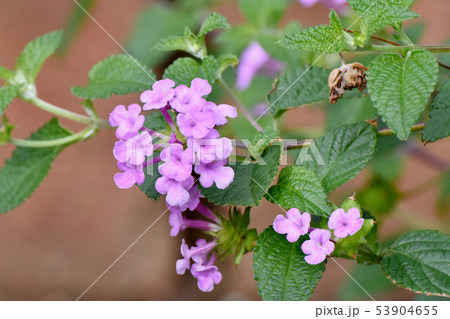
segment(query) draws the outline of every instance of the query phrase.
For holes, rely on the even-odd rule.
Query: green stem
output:
[[[380,129],[382,130],[378,130],[378,135],[381,136],[386,136],[395,135],[395,132],[391,129]],[[419,131],[424,129],[425,127],[425,123],[420,123],[413,125],[411,129],[411,132]]]
[[[33,97],[33,98],[26,100],[36,105],[38,107],[48,112],[64,118],[65,118],[78,122],[86,124],[90,124],[94,121],[90,117],[66,110],[57,106],[51,104],[37,97]]]
[[[377,52],[400,53],[404,52],[405,49],[422,49],[427,50],[433,53],[445,53],[450,52],[450,46],[422,46],[418,45],[412,46],[391,46],[377,45],[373,45],[371,46],[366,48],[358,49],[357,51]]]
[[[27,140],[12,138],[10,138],[9,142],[18,146],[36,148],[53,147],[68,144],[88,137],[94,130],[94,129],[91,125],[84,130],[66,137],[57,139],[49,140]]]
[[[227,93],[234,101],[236,105],[239,110],[258,131],[263,132],[264,130],[256,121],[250,113],[231,89],[225,82],[221,76],[220,77],[219,75],[218,80],[221,85]]]

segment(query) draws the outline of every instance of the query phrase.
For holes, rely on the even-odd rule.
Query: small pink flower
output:
[[[208,109],[214,112],[215,118],[215,125],[219,126],[228,123],[227,117],[232,118],[236,118],[238,114],[236,108],[232,106],[227,104],[223,104],[217,105],[215,103],[211,102],[206,102],[205,107],[205,109]]]
[[[143,107],[144,110],[160,109],[164,107],[173,99],[175,92],[173,88],[176,83],[169,79],[162,79],[164,80],[156,81],[152,86],[152,90],[147,90],[142,93],[140,97],[141,101],[145,103]]]
[[[145,176],[143,171],[138,169],[133,166],[129,166],[122,162],[118,162],[118,167],[122,172],[114,174],[114,179],[115,183],[119,188],[124,189],[130,188],[136,184],[140,185],[144,182]]]
[[[183,146],[179,144],[171,144],[162,150],[160,157],[164,163],[158,167],[160,173],[165,176],[169,178],[174,179],[178,181],[183,181],[191,175],[192,171],[192,166],[194,159],[194,155],[191,149],[183,150]]]
[[[161,194],[167,194],[166,199],[167,204],[171,206],[181,206],[189,202],[190,196],[188,189],[193,186],[194,182],[194,177],[190,176],[184,181],[181,182],[162,176],[156,180],[155,185],[156,190]]]
[[[338,209],[334,211],[330,217],[328,222],[328,226],[330,229],[334,229],[334,236],[338,238],[343,238],[354,234],[360,230],[365,220],[360,216],[360,211],[356,208],[350,208],[347,213],[342,209]]]
[[[135,135],[126,141],[120,140],[116,142],[113,151],[114,156],[118,161],[133,165],[141,165],[145,162],[146,156],[151,156],[153,153],[153,148],[152,139],[151,135],[147,132],[142,132],[141,134]]]
[[[230,185],[234,178],[234,170],[230,167],[225,165],[227,161],[225,160],[220,160],[209,163],[201,163],[194,168],[195,172],[200,175],[200,183],[203,187],[207,188],[211,187],[215,183],[218,189],[225,189]]]
[[[179,127],[180,131],[185,137],[202,138],[206,136],[209,132],[215,125],[215,115],[213,111],[207,109],[203,109],[203,107],[193,107],[185,114],[179,113],[177,117],[177,123]]]
[[[310,240],[304,241],[301,247],[303,252],[307,255],[305,258],[306,262],[313,265],[318,264],[322,262],[326,259],[327,255],[331,254],[334,250],[334,243],[330,241],[331,235],[330,230],[320,229],[314,229],[310,234]]]
[[[116,131],[116,137],[120,139],[126,140],[137,134],[142,127],[145,121],[144,115],[140,115],[141,111],[141,107],[137,104],[128,105],[128,111],[124,105],[119,105],[112,111],[110,115],[109,120],[110,125],[114,127],[118,127]]]
[[[282,234],[287,234],[286,238],[290,242],[296,242],[301,235],[305,235],[308,231],[310,226],[311,216],[310,214],[306,212],[302,214],[297,208],[290,208],[286,213],[286,218],[282,215],[277,215],[273,224],[274,229],[277,233]]]

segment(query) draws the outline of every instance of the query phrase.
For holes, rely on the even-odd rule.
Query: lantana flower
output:
[[[290,242],[296,242],[301,235],[305,235],[308,231],[310,226],[311,216],[309,213],[302,213],[296,208],[290,208],[286,213],[286,217],[280,214],[276,216],[273,226],[275,231],[280,234],[287,234],[286,238]]]
[[[136,184],[141,186],[145,179],[144,169],[148,166],[157,165],[160,174],[155,183],[157,193],[166,194],[166,204],[171,213],[169,217],[170,230],[171,237],[188,228],[195,228],[210,232],[217,232],[222,228],[221,219],[200,201],[201,196],[195,174],[200,174],[199,183],[204,187],[210,187],[215,183],[218,188],[225,189],[234,180],[234,170],[226,164],[232,150],[232,144],[228,138],[222,137],[215,128],[228,122],[228,118],[235,118],[237,114],[236,108],[226,104],[217,105],[204,99],[212,90],[210,83],[203,79],[197,78],[191,81],[190,87],[183,85],[176,86],[172,80],[166,79],[155,82],[150,90],[143,91],[140,98],[143,103],[143,110],[159,110],[172,131],[171,133],[158,132],[144,127],[145,117],[141,113],[141,107],[137,104],[129,105],[128,110],[122,105],[117,106],[110,115],[110,125],[117,126],[116,135],[118,139],[114,147],[113,153],[118,162],[118,166],[121,171],[114,176],[114,181],[119,188],[128,188]],[[203,291],[212,291],[214,284],[220,283],[222,276],[214,264],[215,258],[213,251],[216,245],[215,241],[207,243],[205,239],[199,239],[196,247],[189,248],[183,240],[181,247],[182,259],[178,260],[176,266],[177,273],[181,274],[190,269],[193,276],[198,279],[198,286]],[[188,210],[197,212],[208,220],[188,218],[183,213]],[[190,261],[194,262],[191,270]]]
[[[334,230],[334,236],[338,238],[342,238],[353,235],[360,230],[365,220],[360,216],[360,211],[356,208],[351,208],[346,212],[341,208],[334,211],[330,217],[328,223],[328,227]]]
[[[318,264],[322,262],[326,259],[327,255],[331,254],[334,250],[335,244],[330,240],[331,236],[331,232],[329,230],[321,229],[314,229],[309,235],[310,239],[304,242],[301,246],[302,251],[307,255],[305,258],[306,262],[313,265]]]
[[[319,2],[323,3],[323,4],[332,9],[338,10],[338,11],[342,10],[345,6],[347,2],[347,0],[298,0],[302,5],[306,7],[310,7]]]

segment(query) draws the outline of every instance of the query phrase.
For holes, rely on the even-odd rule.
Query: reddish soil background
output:
[[[153,204],[137,188],[125,191],[116,188],[111,178],[117,169],[111,152],[115,137],[113,131],[101,131],[95,138],[68,148],[56,160],[48,177],[31,198],[15,210],[0,216],[0,300],[75,300],[166,210],[163,202]],[[194,280],[189,276],[176,276],[174,263],[179,257],[180,237],[169,237],[168,215],[165,215],[119,260],[105,274],[84,296],[82,300],[259,300],[251,268],[251,255],[246,255],[237,269],[227,260],[220,265],[224,280],[213,293],[207,294],[198,291]],[[119,53],[121,49],[92,21],[87,20],[65,58],[50,57],[36,81],[40,98],[81,113],[80,100],[70,94],[70,86],[87,84],[87,73],[94,64],[112,54]],[[29,41],[46,32],[62,28],[73,5],[73,1],[29,0],[0,1],[0,65],[13,68],[17,56]],[[92,14],[114,38],[123,44],[131,32],[134,18],[152,1],[136,0],[99,0]],[[422,15],[421,19],[427,26],[422,44],[439,44],[449,37],[449,8],[447,0],[418,0],[413,9]],[[16,98],[7,112],[12,124],[18,125],[14,135],[23,139],[49,119],[50,115]],[[416,197],[403,201],[400,206],[412,217],[422,215],[432,222],[437,221],[434,204],[437,189],[433,187]],[[318,300],[335,300],[337,287],[347,278],[342,269],[330,260],[323,278],[311,299]],[[436,167],[428,165],[416,157],[410,156],[406,163],[406,173],[400,184],[401,189],[409,189],[440,173]],[[297,19],[308,25],[327,22],[328,10],[320,4],[307,10],[299,5],[288,13],[286,20]],[[321,125],[325,117],[320,111],[304,108],[290,113],[289,125]],[[272,222],[281,209],[265,202],[253,212],[253,225],[260,231]],[[137,95],[95,101],[101,117],[106,118],[114,106],[121,103],[131,103],[137,100]],[[449,141],[441,141],[425,147],[417,143],[419,148],[425,150],[444,163],[450,160]],[[238,23],[242,18],[235,5],[226,3],[217,9],[233,23]],[[386,235],[394,229],[423,226],[415,224],[406,225],[394,216],[381,231]],[[337,191],[336,198],[341,198],[363,183],[363,173],[350,185]],[[379,299],[410,300],[414,295],[404,290],[398,290]],[[0,163],[7,159],[13,150],[11,145],[0,147]],[[63,124],[78,131],[82,126],[63,120]],[[350,270],[353,263],[338,260],[345,269]]]

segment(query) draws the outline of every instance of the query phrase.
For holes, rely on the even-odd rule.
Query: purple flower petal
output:
[[[310,234],[310,240],[304,241],[301,247],[302,251],[306,254],[305,259],[309,264],[318,264],[322,262],[326,259],[327,255],[331,254],[334,250],[334,243],[330,241],[331,235],[330,230],[320,229],[314,229]]]
[[[296,242],[300,236],[307,233],[310,226],[311,217],[309,213],[302,213],[296,208],[290,208],[286,213],[287,218],[281,215],[277,215],[273,224],[274,229],[277,233],[282,234],[287,234],[286,238],[290,242]]]
[[[164,107],[173,99],[175,93],[174,87],[176,83],[169,79],[162,79],[164,80],[156,81],[152,86],[152,90],[147,90],[142,93],[140,97],[141,101],[145,103],[143,107],[144,110],[160,109]]]
[[[360,230],[365,220],[360,216],[360,211],[356,208],[350,208],[347,213],[342,209],[338,209],[333,212],[330,217],[328,223],[328,227],[334,230],[334,236],[338,238],[344,238],[350,235],[354,234]]]
[[[145,119],[144,115],[140,115],[141,107],[137,104],[130,104],[127,111],[124,105],[118,105],[111,113],[109,119],[110,124],[114,127],[117,126],[116,134],[117,138],[126,140],[137,134],[143,126]]]

